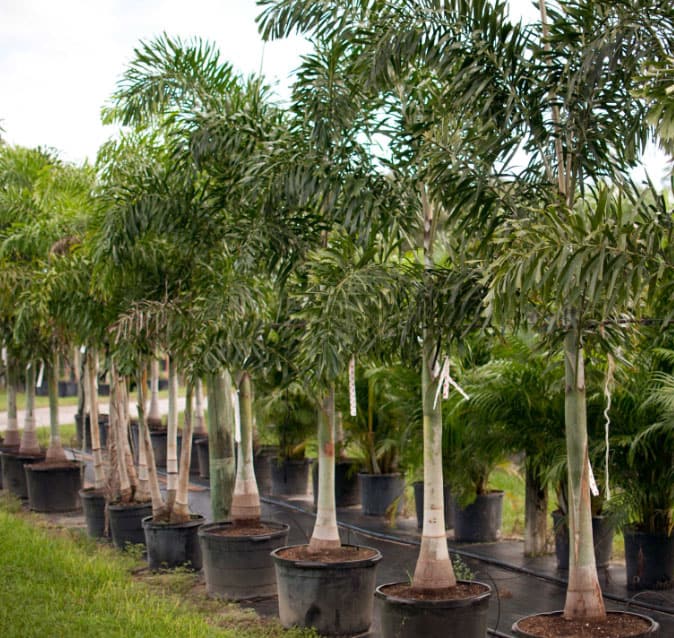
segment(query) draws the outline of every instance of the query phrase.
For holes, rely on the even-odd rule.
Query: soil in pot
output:
[[[104,490],[97,490],[93,488],[88,488],[80,490],[79,494],[86,523],[88,536],[95,538],[103,538],[108,536],[106,522],[106,500]]]
[[[48,461],[35,464],[24,464],[29,505],[31,510],[39,512],[66,512],[80,510],[81,504],[79,493],[82,487],[85,463],[77,461]]]
[[[662,590],[674,588],[674,533],[667,536],[663,534],[651,534],[640,530],[635,526],[626,526],[623,531],[625,546],[625,555],[627,582],[628,589],[655,589]]]
[[[479,494],[474,502],[462,509],[455,501],[454,508],[454,534],[456,542],[490,542],[499,541],[501,534],[503,499],[503,491],[495,491],[484,494]]]
[[[12,494],[22,499],[27,499],[28,495],[25,471],[24,466],[28,464],[34,464],[45,460],[45,455],[28,455],[20,454],[17,449],[17,452],[9,451],[5,451],[0,454],[0,461],[2,473],[2,477],[3,489],[7,490]]]
[[[275,572],[271,552],[287,544],[289,525],[267,521],[261,521],[256,525],[239,526],[229,522],[211,523],[200,528],[198,536],[202,552],[204,574],[209,595],[230,600],[246,600],[274,596],[277,590]]]
[[[380,614],[381,632],[383,638],[415,638],[423,636],[449,636],[457,638],[482,638],[486,637],[489,603],[491,589],[488,585],[475,581],[458,581],[457,586],[435,592],[418,592],[413,590],[409,583],[393,583],[382,585],[376,589],[375,595]]]
[[[360,489],[362,514],[376,516],[381,516],[385,515],[390,506],[398,499],[398,512],[401,506],[400,498],[403,493],[404,487],[404,481],[399,473],[381,474],[375,474],[359,473],[358,477]]]
[[[182,523],[153,522],[151,516],[144,518],[142,522],[145,536],[145,541],[149,568],[154,571],[161,569],[172,569],[178,567],[182,567],[196,571],[200,570],[202,566],[202,557],[197,535],[200,526],[204,524],[205,519],[202,515],[192,514],[189,521]]]
[[[335,502],[337,507],[349,507],[360,503],[360,491],[358,477],[358,470],[359,464],[355,461],[344,460],[335,462]],[[317,507],[318,487],[318,463],[312,463],[312,475],[313,497],[314,507]]]
[[[309,553],[307,545],[281,548],[272,552],[278,587],[279,614],[282,625],[287,628],[294,626],[313,627],[322,635],[352,635],[366,632],[371,626],[376,567],[381,558],[381,553],[370,547],[347,546],[320,554]]]
[[[607,612],[607,619],[603,621],[570,621],[563,618],[562,611],[533,615],[519,620],[513,626],[514,635],[525,638],[653,638],[659,634],[659,627],[658,623],[647,617],[627,612]]]
[[[120,549],[125,549],[128,544],[138,544],[145,545],[145,536],[142,521],[152,514],[152,506],[150,502],[145,503],[126,503],[112,504],[108,505],[110,533],[113,542],[116,547]]]

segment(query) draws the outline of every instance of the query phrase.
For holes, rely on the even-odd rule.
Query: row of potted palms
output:
[[[543,622],[609,622],[598,584],[592,545],[584,353],[592,341],[615,355],[615,338],[653,310],[654,292],[670,272],[669,211],[665,199],[633,188],[625,176],[649,132],[647,82],[640,74],[671,39],[672,7],[657,1],[607,7],[593,3],[561,3],[553,12],[541,1],[541,22],[530,26],[510,23],[501,3],[351,3],[267,0],[259,20],[263,37],[280,37],[297,28],[316,46],[299,71],[290,109],[273,106],[260,79],[242,80],[203,42],[184,44],[165,36],[141,46],[106,110],[106,118],[130,128],[118,141],[101,150],[97,209],[89,235],[68,255],[81,261],[80,280],[94,273],[92,313],[77,310],[68,325],[80,328],[78,342],[109,349],[121,371],[136,375],[141,389],[147,356],[161,346],[192,379],[208,375],[210,393],[225,368],[255,377],[272,368],[286,381],[301,376],[320,405],[318,514],[309,554],[287,558],[295,567],[325,565],[314,558],[339,546],[332,492],[335,441],[334,388],[353,358],[379,360],[398,356],[420,371],[424,456],[424,515],[421,549],[412,584],[379,589],[386,635],[420,635],[434,625],[444,627],[457,593],[484,610],[489,587],[456,582],[446,546],[442,482],[442,383],[452,380],[444,361],[463,348],[467,335],[488,322],[500,330],[530,323],[563,358],[570,561],[565,612]],[[233,434],[218,395],[209,396],[211,474],[214,518],[228,518],[235,478]],[[168,514],[153,473],[149,446],[137,477],[153,494],[157,519]],[[524,169],[512,159],[518,147],[529,152]],[[400,620],[412,607],[424,609],[413,623]],[[485,635],[484,614],[478,616],[472,635]],[[121,470],[121,494],[135,494]],[[129,458],[122,435],[117,458]],[[283,622],[296,622],[299,612],[290,609]],[[383,137],[385,153],[372,152]]]

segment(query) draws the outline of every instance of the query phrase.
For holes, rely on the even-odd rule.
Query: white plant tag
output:
[[[595,478],[591,464],[588,458],[589,481],[590,485],[590,490],[593,496],[598,496],[600,492],[597,484]]]
[[[38,388],[42,386],[44,371],[44,363],[42,360],[41,363],[39,373],[37,378],[35,387]]]
[[[355,371],[355,358],[356,357],[352,356],[349,363],[349,392],[350,412],[350,416],[354,417],[357,416],[357,411]]]
[[[234,409],[235,429],[235,442],[240,444],[241,440],[241,430],[240,409],[238,391],[234,389],[232,391],[232,400]]]

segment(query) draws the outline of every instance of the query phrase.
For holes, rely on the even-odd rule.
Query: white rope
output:
[[[349,363],[349,392],[350,412],[350,416],[354,417],[357,416],[357,405],[355,371],[355,356],[352,356]]]
[[[234,411],[235,427],[235,440],[236,444],[241,442],[241,427],[240,412],[239,397],[237,389],[232,389],[231,394]]]
[[[455,388],[460,393],[464,399],[468,400],[470,397],[451,376],[450,369],[450,361],[449,357],[446,357],[443,363],[442,369],[440,371],[437,362],[434,371],[434,377],[438,379],[438,385],[436,391],[434,402],[434,407],[436,409],[441,390],[443,393],[443,398],[447,399],[449,395],[450,386]]]
[[[35,387],[38,388],[42,386],[44,371],[44,361],[40,361],[40,368],[38,376],[36,382]]]
[[[612,397],[611,390],[614,378],[615,362],[613,356],[609,354],[607,360],[607,369],[604,390],[604,394],[606,398],[606,406],[604,411],[605,425],[605,492],[607,502],[611,498],[609,478],[609,468],[610,446],[609,438],[610,430],[610,417],[609,413],[611,406],[611,401]]]

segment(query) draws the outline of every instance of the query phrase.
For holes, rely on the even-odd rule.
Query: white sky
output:
[[[152,39],[163,32],[186,39],[195,36],[215,42],[224,58],[243,74],[257,73],[261,68],[268,81],[276,84],[279,95],[287,97],[290,73],[299,65],[300,55],[308,50],[308,45],[298,38],[268,43],[263,47],[255,22],[258,9],[253,0],[0,0],[0,127],[4,130],[3,137],[8,143],[31,147],[40,145],[56,148],[63,159],[79,163],[86,158],[93,161],[99,146],[115,132],[100,124],[100,109],[110,95],[139,41]],[[511,12],[516,16],[537,16],[530,0],[511,0]],[[647,159],[648,171],[659,174],[665,163],[661,155],[654,152]]]

